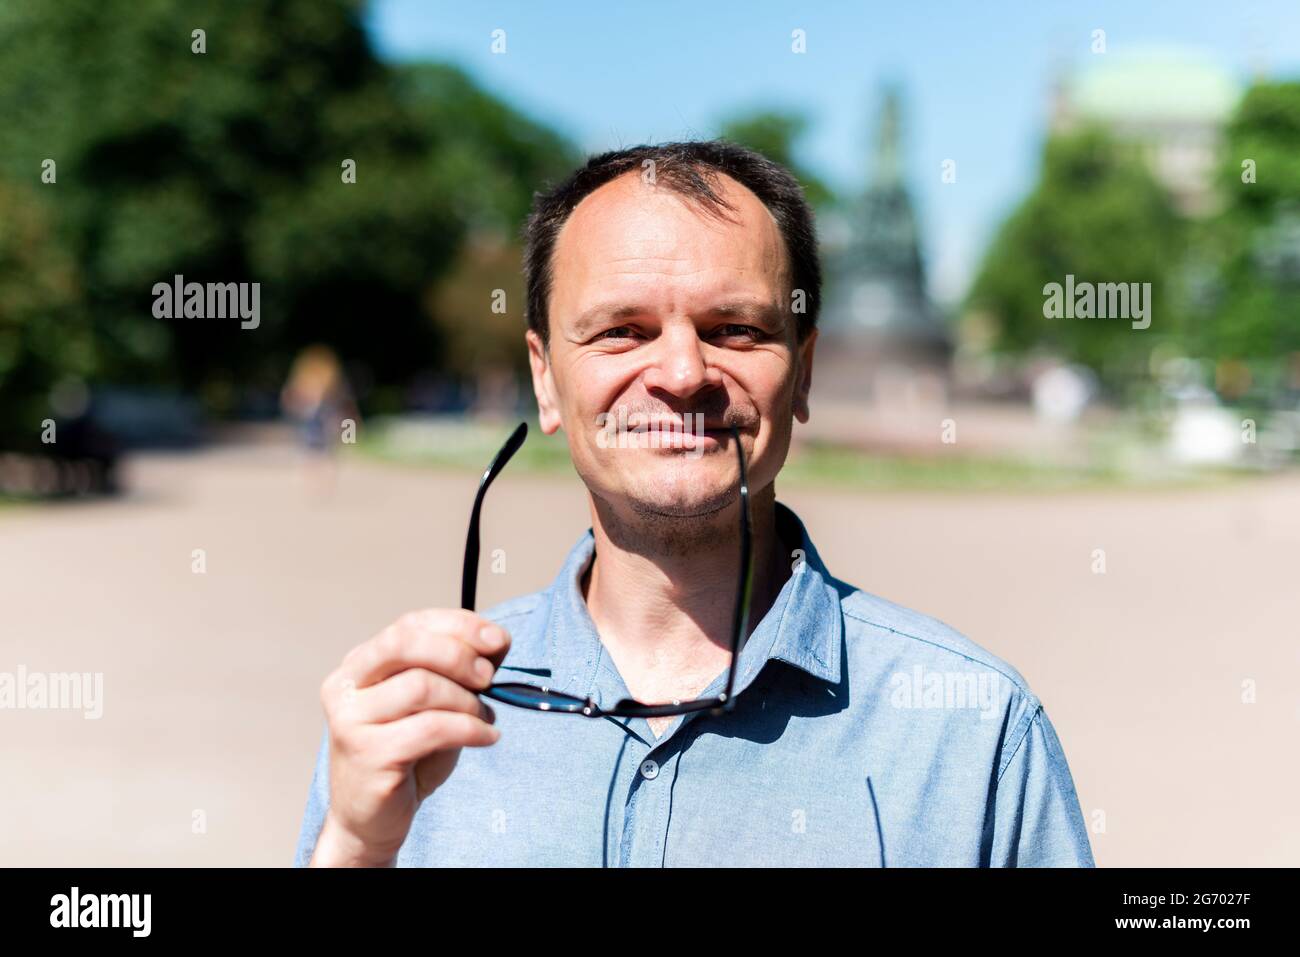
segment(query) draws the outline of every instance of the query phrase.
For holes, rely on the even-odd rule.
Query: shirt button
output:
[[[648,759],[640,765],[640,772],[643,777],[648,780],[652,780],[656,778],[659,772],[659,766],[654,760]]]

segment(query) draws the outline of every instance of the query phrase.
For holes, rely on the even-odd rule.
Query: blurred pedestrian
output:
[[[309,489],[327,498],[335,486],[337,466],[334,453],[340,443],[354,441],[359,415],[351,390],[337,355],[329,346],[317,344],[304,348],[295,359],[281,394],[281,406],[285,415],[297,423],[297,434],[306,452],[304,473]]]

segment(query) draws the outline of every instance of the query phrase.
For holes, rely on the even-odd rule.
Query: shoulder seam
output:
[[[985,667],[1000,674],[1005,678],[1034,704],[1038,704],[1037,696],[1020,680],[1008,674],[999,667],[989,662],[981,660],[939,642],[903,631],[865,617],[843,606],[841,601],[843,613],[847,616],[870,626],[886,630],[894,634],[930,645]]]
[[[1034,722],[1042,712],[1041,702],[1035,702],[1034,708],[1027,709],[1026,716],[1020,723],[1024,729],[1017,739],[1010,753],[1002,761],[998,771],[997,781],[999,785],[1005,772],[1016,756],[1028,736]],[[1004,745],[1004,754],[1006,749]]]

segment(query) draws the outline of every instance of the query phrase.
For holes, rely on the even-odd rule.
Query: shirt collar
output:
[[[775,601],[742,648],[735,693],[740,694],[770,660],[781,660],[815,677],[835,683],[840,681],[843,622],[836,580],[829,573],[800,518],[779,501],[774,505],[782,541],[788,545],[798,542],[790,559],[793,569]],[[517,645],[506,666],[529,671],[550,670],[550,687],[581,696],[589,695],[594,688],[601,655],[601,642],[581,591],[581,581],[595,553],[595,538],[589,527],[569,552],[557,576],[549,587],[545,623],[535,640]]]

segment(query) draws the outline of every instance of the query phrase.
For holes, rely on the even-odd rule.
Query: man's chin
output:
[[[700,519],[720,512],[739,499],[735,464],[720,453],[720,448],[699,456],[683,450],[637,449],[618,453],[625,457],[617,470],[607,470],[600,481],[587,483],[597,496],[619,511],[647,517]]]
[[[676,488],[660,485],[629,490],[624,499],[631,510],[639,515],[648,516],[656,515],[667,518],[698,519],[719,513],[738,498],[735,487],[712,486],[697,479],[694,483],[685,483]]]
[[[719,513],[726,508],[730,498],[719,501],[699,502],[668,501],[658,500],[630,499],[628,503],[633,512],[644,517],[656,517],[666,519],[704,519]]]

